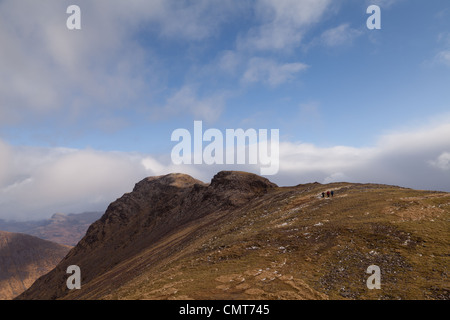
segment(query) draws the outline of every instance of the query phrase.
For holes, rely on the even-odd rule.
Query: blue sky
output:
[[[221,169],[259,171],[252,166],[173,166],[169,156],[174,144],[169,138],[176,128],[193,129],[193,120],[203,120],[205,128],[280,129],[280,174],[268,178],[282,186],[313,181],[325,182],[339,181],[388,183],[416,188],[450,191],[450,6],[447,0],[356,0],[162,1],[103,1],[46,1],[2,0],[0,7],[0,218],[25,218],[46,216],[58,211],[73,212],[103,208],[145,176],[183,171],[205,181]],[[381,30],[368,30],[366,8],[373,3],[381,7]],[[66,8],[73,3],[81,8],[81,30],[68,30]]]

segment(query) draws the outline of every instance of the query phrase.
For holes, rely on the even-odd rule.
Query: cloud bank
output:
[[[36,122],[36,118],[64,115],[66,124],[78,120],[95,120],[96,115],[110,113],[126,106],[129,113],[140,112],[145,108],[159,108],[158,94],[165,89],[168,73],[165,69],[165,57],[156,48],[152,50],[145,42],[155,39],[170,46],[175,43],[188,46],[211,38],[225,21],[240,9],[240,2],[211,0],[185,1],[102,0],[92,1],[81,0],[76,3],[81,7],[82,30],[73,32],[66,28],[67,10],[68,3],[63,1],[37,1],[27,0],[15,1],[0,1],[0,40],[2,48],[0,52],[0,124],[6,125]],[[217,98],[204,97],[201,102]]]
[[[80,212],[88,210],[105,210],[108,204],[126,192],[131,191],[135,183],[147,176],[161,175],[173,172],[187,173],[205,182],[209,182],[213,175],[220,170],[241,170],[259,173],[259,167],[246,165],[225,165],[219,166],[197,165],[187,165],[177,166],[172,164],[169,155],[150,155],[120,152],[105,152],[89,149],[81,150],[58,148],[40,148],[11,146],[0,140],[0,219],[34,219],[46,217],[56,212]],[[380,138],[375,146],[363,148],[340,146],[325,148],[306,143],[280,142],[280,169],[279,174],[267,177],[281,186],[286,186],[317,181],[323,183],[340,181],[389,184],[420,189],[450,191],[450,121],[429,127],[386,135]]]

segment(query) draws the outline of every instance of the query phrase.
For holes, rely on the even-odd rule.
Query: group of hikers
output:
[[[334,192],[332,189],[330,193],[330,191],[325,192],[327,193],[323,192],[322,193],[322,198],[325,198],[325,193],[329,199],[330,195],[332,197],[334,196]]]

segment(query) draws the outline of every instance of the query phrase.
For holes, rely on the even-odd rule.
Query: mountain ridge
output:
[[[90,226],[84,237],[53,270],[39,280],[17,299],[228,299],[232,298],[255,299],[401,298],[416,297],[439,298],[448,297],[448,285],[442,285],[432,268],[446,274],[447,270],[445,246],[449,242],[442,233],[448,225],[450,198],[448,193],[422,191],[375,184],[336,183],[325,185],[313,183],[288,187],[279,187],[265,178],[250,173],[230,171],[223,171],[216,174],[208,185],[185,174],[173,174],[146,178],[137,183],[131,192],[111,203],[103,216]],[[370,262],[381,264],[386,287],[384,292],[368,291],[361,283]],[[70,291],[64,286],[65,270],[71,263],[80,266],[83,286],[81,290]],[[404,289],[394,286],[399,280],[408,282],[409,277],[420,277],[429,271],[432,275],[428,281],[409,284]],[[321,193],[327,189],[336,191],[334,197],[322,197]],[[417,258],[425,255],[433,255],[433,264]],[[426,240],[429,230],[434,230],[430,239]],[[432,243],[431,249],[424,243]]]

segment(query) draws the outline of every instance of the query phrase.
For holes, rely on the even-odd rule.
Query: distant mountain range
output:
[[[41,277],[16,299],[288,299],[450,299],[449,268],[450,193],[415,190],[378,184],[335,183],[323,185],[319,183],[302,184],[294,187],[279,187],[265,178],[245,172],[221,171],[207,184],[181,173],[147,178],[136,184],[133,190],[110,204],[104,215],[89,227],[86,234],[52,271]],[[71,265],[78,265],[81,271],[81,290],[69,290],[66,285],[67,269]],[[380,271],[380,289],[369,289],[366,281],[370,275],[366,271],[375,265]]]
[[[50,219],[46,219],[34,221],[26,221],[22,222],[16,221],[10,221],[0,220],[0,230],[17,233],[23,233],[31,235],[54,242],[70,246],[75,246],[78,242],[85,234],[87,229],[92,223],[100,218],[103,212],[84,212],[86,213],[72,214],[67,215],[59,213],[53,215]]]

